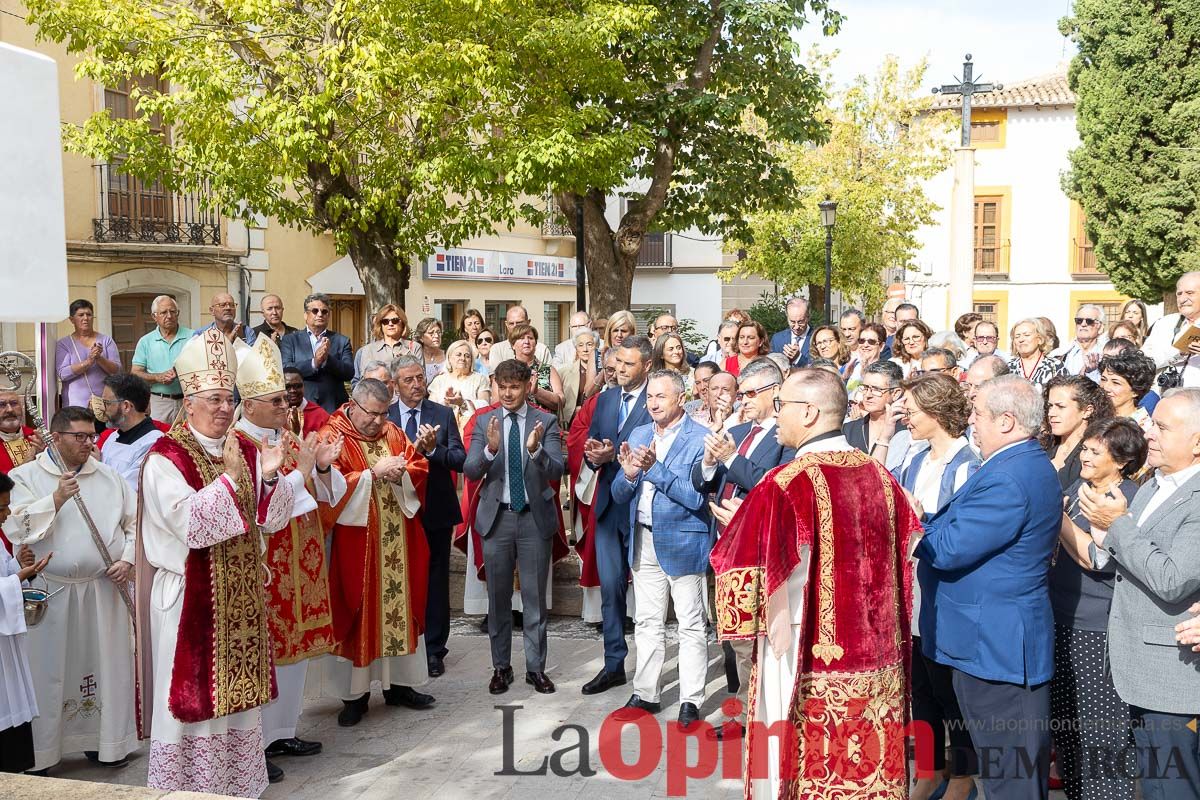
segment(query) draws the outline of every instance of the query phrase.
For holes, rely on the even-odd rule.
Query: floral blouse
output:
[[[1069,374],[1063,362],[1060,358],[1047,355],[1043,355],[1035,365],[1031,374],[1026,373],[1019,355],[1014,355],[1008,362],[1010,373],[1019,375],[1040,388],[1056,376]]]

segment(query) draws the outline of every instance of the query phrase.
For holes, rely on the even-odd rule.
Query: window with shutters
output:
[[[1008,274],[1008,240],[1007,223],[1009,210],[1006,206],[1007,198],[1002,195],[977,195],[974,204],[974,270],[977,275],[988,276],[1001,276]]]

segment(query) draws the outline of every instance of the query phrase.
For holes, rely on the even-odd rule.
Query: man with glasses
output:
[[[703,459],[692,469],[691,478],[694,488],[718,504],[731,498],[742,498],[759,483],[768,471],[793,459],[796,451],[780,444],[775,434],[777,412],[773,404],[784,376],[770,359],[762,358],[749,363],[738,376],[737,398],[742,404],[744,422],[727,431],[709,432],[705,437]],[[750,649],[740,642],[725,648],[727,680],[731,692],[737,692],[744,704],[750,665]],[[712,519],[712,534],[725,527]],[[720,739],[723,733],[719,728],[716,735]]]
[[[105,377],[102,399],[110,425],[100,436],[98,443],[102,462],[119,471],[135,494],[139,491],[141,466],[150,447],[169,429],[168,425],[152,419],[147,413],[150,401],[150,387],[139,377],[125,372]]]
[[[903,371],[899,365],[891,361],[878,361],[866,367],[858,391],[863,415],[843,424],[843,432],[848,442],[857,449],[874,457],[890,469],[903,463],[911,438],[900,417],[900,401],[902,390]]]
[[[938,373],[945,374],[956,380],[960,380],[962,371],[953,352],[944,348],[931,347],[922,352],[920,367],[912,372],[913,377],[928,373]]]
[[[853,718],[857,737],[882,742],[905,722],[908,704],[906,667],[910,622],[902,577],[908,572],[908,554],[920,525],[895,480],[881,465],[848,443],[840,430],[849,398],[838,375],[823,369],[803,369],[787,378],[775,399],[779,443],[797,450],[796,459],[757,485],[742,502],[730,498],[713,511],[727,527],[713,549],[711,562],[716,575],[716,618],[721,638],[754,644],[757,654],[749,717],[770,727],[791,728],[787,736],[769,736],[764,753],[751,754],[745,765],[754,797],[778,797],[785,782],[796,781],[786,765],[799,769],[810,796],[903,796],[906,790],[903,747],[889,748],[888,763],[857,776],[818,755],[818,763],[797,763],[781,750],[782,742],[818,739],[812,751],[834,760],[845,757],[844,746],[832,741]],[[822,725],[815,728],[805,714],[814,707],[822,708]]]
[[[297,369],[303,376],[306,398],[331,414],[348,400],[345,385],[354,375],[354,361],[350,340],[344,335],[328,329],[332,305],[328,295],[315,292],[304,299],[305,328],[285,335],[279,343],[284,367]]]
[[[266,586],[277,697],[263,709],[263,739],[268,757],[317,755],[322,749],[321,743],[296,738],[296,729],[303,706],[308,660],[330,652],[333,645],[328,577],[325,556],[325,532],[318,510],[318,504],[337,504],[348,489],[343,475],[331,465],[341,451],[342,438],[336,435],[320,440],[312,433],[300,441],[286,432],[288,405],[278,349],[270,335],[259,336],[254,347],[240,354],[237,372],[237,386],[243,413],[235,428],[259,448],[285,441],[289,452],[278,474],[292,486],[294,501],[289,524],[267,537],[264,559],[273,576]],[[282,770],[268,760],[268,771],[281,776]]]
[[[230,293],[219,293],[214,295],[210,303],[211,323],[193,332],[192,337],[200,335],[209,330],[219,330],[231,344],[237,340],[241,340],[248,345],[252,344],[257,336],[255,329],[243,324],[237,320],[237,312],[238,304]]]
[[[1007,353],[998,349],[999,335],[999,330],[995,323],[982,319],[975,327],[974,348],[977,354],[976,359],[995,355],[1006,362],[1010,359]]]
[[[802,367],[807,365],[810,357],[811,339],[811,329],[809,323],[809,302],[803,298],[791,298],[786,305],[788,328],[774,334],[771,339],[771,352],[782,353],[792,367]]]
[[[284,306],[281,298],[273,293],[263,296],[260,306],[264,321],[253,329],[256,335],[266,335],[271,337],[278,346],[283,336],[297,330],[283,321]]]
[[[372,682],[381,682],[385,704],[421,710],[432,706],[435,698],[411,688],[429,682],[424,632],[429,569],[429,548],[419,513],[426,497],[429,462],[388,417],[393,395],[383,382],[365,377],[356,384],[350,401],[331,415],[323,435],[342,434],[345,446],[335,464],[345,476],[351,491],[339,502],[322,510],[324,522],[332,527],[330,582],[336,658],[327,663],[326,679],[345,706],[338,716],[339,727],[356,726],[367,712]]]
[[[137,505],[133,492],[118,471],[91,458],[96,422],[89,409],[67,405],[55,414],[49,426],[64,464],[61,470],[47,452],[12,471],[11,515],[3,527],[15,545],[29,545],[37,560],[54,553],[53,566],[43,574],[50,592],[59,592],[50,604],[45,619],[27,633],[35,693],[40,714],[32,723],[36,772],[44,775],[66,753],[85,752],[91,760],[110,767],[122,767],[138,745],[133,700],[132,621],[120,593],[132,576]],[[73,497],[83,497],[113,566],[107,567]]]
[[[283,371],[285,394],[288,405],[288,429],[300,439],[311,433],[319,431],[329,419],[329,412],[305,399],[303,377],[299,370],[293,367],[285,367]]]
[[[670,314],[662,314],[655,319],[651,325],[650,330],[650,338],[653,343],[657,343],[658,337],[666,334],[679,333],[679,324],[677,318]]]
[[[144,335],[137,343],[132,360],[131,373],[150,383],[150,415],[154,420],[170,425],[178,415],[182,402],[183,395],[174,366],[175,362],[185,343],[193,336],[193,331],[179,325],[179,309],[175,300],[167,295],[160,295],[154,299],[151,305],[151,311],[156,323],[156,329]]]
[[[1068,373],[1074,375],[1084,375],[1098,383],[1100,378],[1099,363],[1104,346],[1108,339],[1105,324],[1106,315],[1102,307],[1086,304],[1080,307],[1074,319],[1076,338],[1049,355],[1061,358]]]
[[[893,355],[894,336],[899,326],[896,313],[897,308],[904,302],[902,298],[891,297],[887,300],[881,310],[882,324],[886,332],[886,338],[883,343],[881,358],[889,360]]]

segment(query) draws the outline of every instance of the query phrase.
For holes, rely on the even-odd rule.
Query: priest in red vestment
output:
[[[567,470],[570,477],[570,488],[574,513],[573,527],[576,553],[580,561],[580,575],[579,584],[583,592],[582,615],[585,622],[597,624],[602,621],[600,590],[600,583],[595,555],[595,520],[592,503],[597,477],[595,472],[588,466],[584,456],[584,447],[599,396],[597,394],[587,400],[576,414],[566,438]]]
[[[879,463],[850,446],[840,432],[848,395],[839,377],[823,369],[805,369],[787,379],[777,399],[779,441],[798,450],[796,459],[769,472],[729,519],[734,503],[713,512],[729,521],[710,558],[717,577],[717,621],[720,638],[756,641],[750,698],[746,770],[746,796],[779,800],[853,797],[857,800],[888,800],[908,797],[904,732],[908,714],[912,570],[909,555],[921,528],[899,485]]]
[[[9,390],[0,390],[0,473],[8,474],[16,467],[28,462],[44,449],[40,436],[32,428],[23,425],[25,410],[22,394]],[[12,548],[6,536],[0,530],[0,541],[11,554]]]
[[[320,431],[329,419],[329,413],[319,406],[307,400],[304,395],[304,386],[302,373],[294,367],[286,367],[283,372],[284,384],[288,406],[287,419],[287,427],[294,434],[302,438],[311,433]]]
[[[386,703],[420,709],[429,707],[435,699],[412,688],[428,681],[428,667],[423,634],[428,576],[429,549],[419,514],[428,475],[428,462],[387,416],[392,394],[386,384],[374,379],[360,379],[350,401],[333,413],[321,434],[324,439],[341,434],[345,444],[335,464],[346,479],[347,491],[341,501],[321,508],[326,529],[332,529],[330,583],[336,658],[326,666],[328,684],[345,705],[337,720],[342,727],[355,726],[367,711],[372,684],[380,682]]]

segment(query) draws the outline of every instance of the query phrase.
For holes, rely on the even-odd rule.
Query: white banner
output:
[[[524,253],[453,248],[444,250],[440,249],[425,260],[425,279],[444,279],[523,282],[532,283],[574,285],[576,281],[576,267],[574,258]]]

